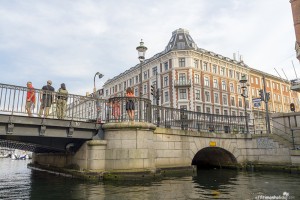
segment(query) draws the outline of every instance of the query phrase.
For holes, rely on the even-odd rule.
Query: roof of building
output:
[[[195,51],[210,55],[215,57],[241,66],[241,67],[245,67],[252,70],[254,68],[251,68],[242,61],[244,60],[237,61],[237,60],[222,56],[222,55],[200,48],[198,48],[196,43],[194,41],[189,33],[189,31],[185,29],[180,28],[172,32],[172,35],[164,51],[161,52],[156,54],[150,58],[145,60],[142,64],[146,64],[154,60],[171,51],[176,50],[195,50]],[[111,79],[109,79],[103,84],[106,85],[116,80],[124,75],[128,74],[135,70],[139,68],[139,64],[138,64],[116,76]],[[262,73],[269,76],[279,78],[270,74],[260,71]],[[254,69],[254,70],[259,71],[259,70]]]

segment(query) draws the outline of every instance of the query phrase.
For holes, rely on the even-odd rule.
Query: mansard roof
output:
[[[201,48],[198,48],[196,43],[194,41],[190,35],[188,30],[180,28],[172,32],[172,35],[164,51],[161,52],[156,54],[150,58],[145,60],[142,64],[146,64],[171,51],[182,50],[194,50],[198,52],[210,55],[220,59],[240,65],[247,68],[250,66],[246,65],[243,61],[238,61],[221,55]],[[107,80],[104,84],[104,85],[108,84],[113,81],[116,80],[124,75],[128,74],[135,70],[139,68],[139,64],[138,64],[124,72],[118,75],[111,79]]]

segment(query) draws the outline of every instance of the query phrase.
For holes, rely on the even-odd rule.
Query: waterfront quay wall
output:
[[[300,159],[291,159],[291,150],[267,135],[236,134],[204,133],[185,130],[162,128],[158,128],[154,125],[150,123],[138,122],[122,122],[118,123],[108,123],[103,125],[104,133],[104,140],[92,140],[88,141],[74,154],[34,154],[33,159],[33,163],[45,166],[51,166],[59,168],[72,168],[80,171],[101,172],[145,172],[154,173],[158,171],[169,169],[191,168],[193,166],[210,165],[218,167],[235,166],[243,167],[251,164],[255,165],[259,164],[273,166],[273,165],[284,166],[300,165]]]

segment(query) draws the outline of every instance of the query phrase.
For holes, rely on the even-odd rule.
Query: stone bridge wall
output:
[[[37,163],[51,165],[59,167],[74,165],[78,166],[81,170],[102,171],[127,172],[154,171],[158,169],[180,167],[191,167],[193,160],[198,152],[206,148],[218,148],[230,153],[235,159],[238,165],[243,165],[249,162],[260,164],[269,164],[288,165],[292,164],[289,149],[279,144],[269,137],[265,137],[253,135],[235,134],[226,134],[204,133],[162,128],[156,128],[153,124],[136,122],[126,122],[122,123],[110,123],[103,126],[105,132],[105,136],[104,140],[92,140],[85,143],[75,155],[64,157],[60,155],[50,154],[45,154],[35,155],[34,159]],[[219,155],[209,154],[206,156],[221,156]]]

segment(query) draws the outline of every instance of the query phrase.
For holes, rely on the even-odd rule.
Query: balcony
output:
[[[191,80],[175,80],[174,82],[174,86],[177,87],[191,87]]]

